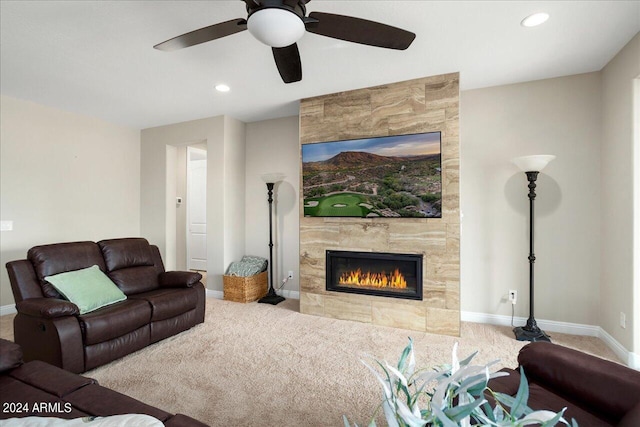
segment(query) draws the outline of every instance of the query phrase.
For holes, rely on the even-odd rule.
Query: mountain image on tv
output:
[[[302,160],[304,215],[311,217],[355,217],[372,218],[376,217],[395,218],[440,218],[442,201],[441,190],[441,132],[428,133],[306,144],[302,146]]]

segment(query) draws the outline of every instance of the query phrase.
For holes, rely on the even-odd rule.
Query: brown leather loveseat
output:
[[[556,413],[566,407],[565,418],[569,422],[573,417],[580,427],[604,427],[608,426],[629,427],[640,427],[640,372],[616,363],[609,361],[569,348],[546,342],[533,342],[523,347],[518,354],[518,364],[522,367],[529,384],[529,393],[528,406],[535,410],[550,410]],[[515,397],[520,381],[519,371],[506,368],[501,371],[509,372],[509,376],[492,379],[488,385],[494,392],[501,392]]]
[[[99,385],[95,380],[78,375],[37,360],[23,364],[21,346],[0,338],[0,403],[2,407],[0,419],[32,417],[51,417],[69,419],[91,416],[105,417],[113,415],[138,414],[150,415],[161,421],[168,427],[206,427],[206,425],[188,416],[180,414],[174,415],[112,390]]]
[[[124,238],[94,242],[90,241],[52,244],[33,247],[28,251],[27,259],[6,263],[18,313],[14,320],[14,341],[22,347],[25,361],[41,360],[75,373],[83,372],[105,364],[141,349],[148,345],[184,331],[204,321],[205,303],[205,288],[200,281],[202,275],[192,272],[165,272],[158,248],[143,238]],[[43,278],[61,273],[85,269],[96,264],[126,296],[125,300],[82,314],[77,305],[67,300]]]

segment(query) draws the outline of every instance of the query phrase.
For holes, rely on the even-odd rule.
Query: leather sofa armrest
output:
[[[197,283],[202,279],[202,275],[200,273],[183,271],[170,271],[168,272],[164,272],[159,275],[159,283],[160,287],[191,287]]]
[[[80,314],[79,309],[75,304],[69,301],[53,298],[33,298],[21,301],[16,304],[16,308],[18,312],[34,317],[55,318],[69,316],[75,316]]]
[[[1,373],[19,366],[23,363],[23,353],[21,348],[18,344],[4,339],[0,339],[0,373]]]
[[[530,382],[534,382],[553,392],[570,400],[577,401],[591,408],[596,408],[600,414],[616,423],[637,404],[637,398],[640,394],[640,372],[634,370],[623,365],[594,356],[589,354],[548,342],[533,342],[523,347],[520,351],[518,358],[518,362],[524,369],[525,374]]]

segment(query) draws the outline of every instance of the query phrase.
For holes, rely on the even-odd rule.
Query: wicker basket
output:
[[[267,294],[268,290],[267,271],[255,275],[246,277],[223,275],[224,300],[246,303],[258,300]]]

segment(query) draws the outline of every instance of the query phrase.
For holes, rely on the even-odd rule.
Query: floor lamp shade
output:
[[[549,162],[555,159],[556,156],[552,155],[532,155],[528,156],[516,157],[511,161],[518,166],[523,172],[539,172],[547,166]]]
[[[512,159],[512,162],[525,172],[528,182],[529,193],[528,194],[530,210],[529,243],[529,293],[530,299],[529,316],[526,325],[521,327],[517,327],[513,329],[516,339],[520,341],[550,341],[549,336],[538,327],[534,315],[534,265],[535,261],[534,246],[534,203],[536,196],[536,182],[538,174],[546,165],[556,157],[552,155],[531,155]]]
[[[284,301],[284,297],[277,295],[273,286],[273,205],[273,196],[274,184],[283,180],[285,175],[281,173],[267,173],[260,176],[265,183],[266,183],[268,195],[269,215],[269,287],[267,295],[258,301],[260,303],[266,303],[274,305]]]
[[[266,173],[261,175],[262,180],[266,183],[276,183],[282,181],[285,177],[284,173],[280,173],[274,172],[276,173]]]

